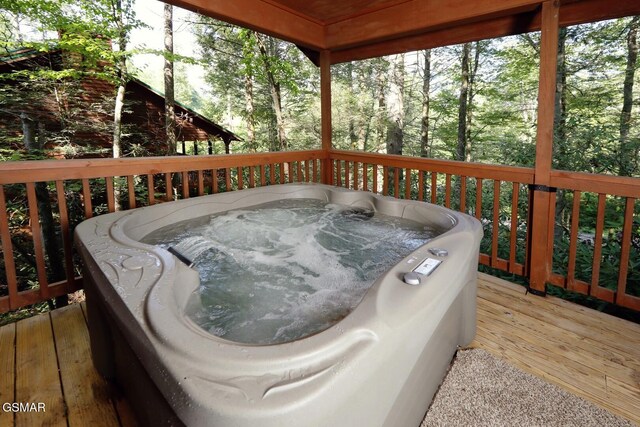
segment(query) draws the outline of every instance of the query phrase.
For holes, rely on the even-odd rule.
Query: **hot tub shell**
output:
[[[318,184],[285,184],[200,197],[100,216],[85,221],[76,228],[75,238],[83,263],[92,358],[99,373],[120,385],[143,425],[232,426],[417,426],[422,418],[458,347],[470,343],[475,335],[478,248],[482,234],[480,222],[469,216],[422,202],[399,200],[374,194]],[[296,341],[273,345],[252,345],[236,343],[208,334],[184,314],[187,301],[199,284],[198,274],[163,249],[138,242],[153,230],[184,220],[285,198],[314,198],[336,203],[374,209],[382,213],[445,226],[450,229],[416,250],[378,278],[352,313],[329,329]],[[404,283],[403,276],[427,257],[443,260],[439,267],[415,287]],[[441,258],[429,251],[434,248],[445,249],[449,255]]]

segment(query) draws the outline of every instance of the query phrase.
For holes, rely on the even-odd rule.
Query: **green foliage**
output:
[[[317,148],[319,141],[319,71],[294,45],[244,29],[207,18],[201,17],[195,29],[198,42],[201,49],[203,63],[210,64],[205,77],[219,106],[211,111],[214,119],[241,136],[243,141],[233,143],[234,150],[249,151],[266,151],[277,149],[276,120],[271,88],[274,83],[280,91],[284,121],[290,149]],[[249,125],[254,126],[255,141],[249,141]]]

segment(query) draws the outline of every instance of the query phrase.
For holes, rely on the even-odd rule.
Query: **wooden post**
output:
[[[321,164],[322,172],[322,183],[326,184],[333,185],[333,170],[330,158],[330,151],[332,147],[332,128],[331,105],[331,64],[330,53],[327,49],[320,52],[320,73],[321,79],[320,83],[321,99],[321,123],[322,149],[324,152],[324,157]]]
[[[530,232],[530,261],[529,291],[535,294],[545,295],[546,289],[546,282],[550,274],[551,268],[552,253],[548,249],[549,228],[554,226],[549,214],[552,209],[550,191],[554,190],[549,187],[552,161],[556,75],[558,39],[559,0],[543,2],[542,7],[542,16],[540,54],[540,61],[536,155],[534,174],[532,217]]]

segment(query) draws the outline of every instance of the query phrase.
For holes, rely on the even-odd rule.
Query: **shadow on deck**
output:
[[[529,372],[630,420],[640,423],[640,333],[640,326],[617,318],[552,297],[542,298],[525,294],[525,288],[480,273],[478,297],[478,329],[476,339],[470,346],[482,348]],[[92,366],[84,305],[77,304],[0,327],[0,402],[42,402],[46,404],[46,412],[16,413],[0,411],[0,426],[58,425],[63,426],[136,426],[129,404],[98,375]]]

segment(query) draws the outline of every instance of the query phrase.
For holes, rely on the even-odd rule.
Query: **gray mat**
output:
[[[420,427],[435,426],[552,426],[564,427],[634,426],[630,421],[612,414],[601,408],[554,385],[518,369],[480,349],[458,351],[454,362]]]

